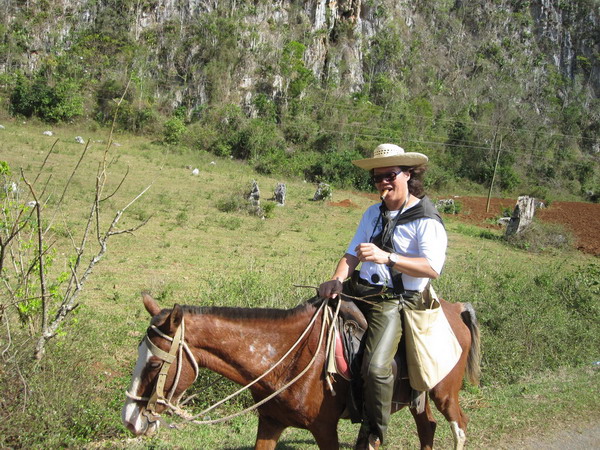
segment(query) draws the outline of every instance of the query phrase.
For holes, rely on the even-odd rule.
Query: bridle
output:
[[[177,329],[173,337],[168,336],[152,324],[148,330],[152,329],[156,333],[163,338],[171,341],[171,347],[169,352],[162,350],[152,342],[147,332],[143,340],[152,355],[162,360],[161,368],[156,380],[154,388],[150,397],[141,397],[129,391],[126,392],[127,397],[136,401],[147,401],[146,410],[153,416],[151,421],[156,421],[158,415],[155,409],[159,403],[173,409],[177,408],[171,402],[179,382],[182,366],[182,355],[184,350],[188,357],[194,370],[195,376],[194,381],[197,379],[199,371],[198,365],[189,347],[185,341],[185,323],[183,318],[180,325]],[[177,361],[177,369],[174,382],[167,396],[165,397],[164,388],[168,372],[171,366],[176,359]]]

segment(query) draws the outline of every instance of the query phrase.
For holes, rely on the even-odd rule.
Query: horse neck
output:
[[[256,310],[213,308],[186,315],[186,340],[197,358],[199,365],[222,375],[239,384],[245,384],[257,378],[273,366],[294,344],[308,325],[316,309],[307,305],[287,312],[279,312],[273,311],[272,315]],[[272,372],[264,381],[268,383],[269,377],[279,377],[282,371],[290,370],[289,361]],[[316,322],[306,339],[315,341],[320,321]],[[289,356],[289,360],[297,360],[297,349]]]

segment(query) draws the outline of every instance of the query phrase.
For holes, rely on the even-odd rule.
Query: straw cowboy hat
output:
[[[361,159],[352,161],[353,164],[361,168],[368,170],[376,168],[398,166],[415,166],[424,164],[428,161],[428,157],[422,153],[412,152],[405,152],[404,149],[394,144],[381,144],[375,148],[372,158]]]

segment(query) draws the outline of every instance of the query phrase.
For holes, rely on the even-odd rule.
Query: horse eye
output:
[[[154,361],[150,361],[149,363],[149,367],[152,369],[156,369],[160,368],[161,364],[161,362]]]

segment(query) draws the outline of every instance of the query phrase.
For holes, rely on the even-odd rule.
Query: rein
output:
[[[321,311],[323,311],[328,302],[326,299],[315,313],[304,331],[292,346],[275,364],[259,377],[229,396],[201,412],[191,417],[179,408],[174,408],[176,414],[188,421],[195,424],[214,424],[224,422],[254,410],[278,395],[300,379],[313,365],[319,353],[323,340],[327,324],[326,316],[323,314],[324,319],[322,322],[318,345],[311,360],[301,372],[289,382],[265,398],[251,406],[241,411],[222,418],[209,420],[196,420],[196,418],[201,416],[212,410],[246,390],[263,378],[281,364],[299,344],[314,324]]]

